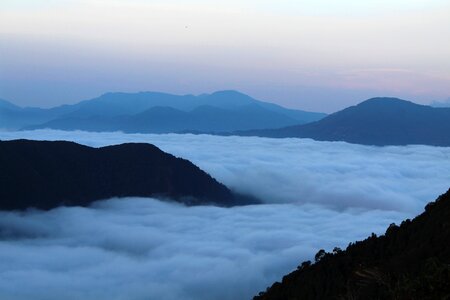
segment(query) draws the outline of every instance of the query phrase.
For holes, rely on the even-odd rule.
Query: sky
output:
[[[331,112],[376,96],[394,96],[421,103],[446,100],[450,96],[450,2],[446,0],[314,0],[250,0],[244,1],[186,0],[1,0],[0,5],[0,97],[20,105],[47,107],[89,99],[107,92],[159,91],[180,94],[198,94],[229,89],[239,90],[261,100],[271,101],[288,107],[317,111]]]
[[[450,148],[415,145],[382,147],[356,145],[342,142],[321,142],[308,139],[273,139],[253,137],[226,137],[203,135],[98,133],[74,131],[39,130],[35,131],[0,132],[0,139],[70,140],[95,147],[128,142],[152,143],[170,153],[190,160],[232,189],[259,197],[263,204],[226,208],[207,206],[186,207],[180,204],[145,198],[112,199],[98,202],[90,207],[61,207],[48,211],[0,212],[0,299],[139,299],[233,300],[250,299],[299,265],[303,260],[311,260],[320,248],[330,251],[335,247],[345,248],[349,243],[366,238],[372,233],[383,234],[391,223],[397,224],[422,212],[425,205],[447,190],[450,179]]]

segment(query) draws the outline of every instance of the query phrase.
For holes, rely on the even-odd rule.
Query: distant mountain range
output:
[[[257,136],[279,138],[289,137],[306,138],[322,141],[343,141],[351,143],[379,146],[417,144],[440,146],[450,146],[450,108],[426,106],[395,98],[373,98],[330,115],[289,109],[273,104],[256,100],[244,94],[234,91],[222,91],[198,96],[188,95],[181,96],[154,92],[130,93],[107,93],[97,98],[72,105],[65,105],[49,109],[33,108],[21,108],[6,101],[0,100],[0,128],[14,130],[21,129],[28,130],[50,128],[50,129],[96,131],[122,131],[128,133],[204,133],[226,135]]]
[[[330,254],[321,249],[315,256],[316,263],[304,262],[298,266],[297,270],[283,277],[282,281],[274,284],[264,292],[259,293],[253,300],[281,300],[294,299],[311,300],[334,299],[356,299],[360,300],[391,299],[429,300],[436,299],[449,299],[450,295],[450,190],[435,201],[427,205],[424,213],[412,220],[404,220],[400,226],[392,224],[387,230],[384,236],[378,237],[374,235],[363,241],[352,243],[344,250],[336,248]]]
[[[63,205],[68,206],[86,206],[96,200],[118,197],[154,197],[162,199],[168,198],[191,205],[198,204],[213,204],[221,206],[229,206],[250,203],[257,203],[254,199],[233,193],[225,186],[187,160],[175,157],[162,151],[153,145],[132,143],[98,148],[93,148],[70,142],[60,141],[56,142],[20,140],[0,141],[0,210],[16,210],[30,207],[49,209]]]
[[[391,145],[421,144],[439,146],[450,146],[450,108],[437,108],[418,104],[395,98],[372,98],[359,104],[334,113],[318,121],[302,125],[290,126],[277,129],[243,131],[231,133],[237,135],[271,137],[281,138],[288,137],[309,138],[322,141],[342,141],[359,144],[384,146]]]
[[[219,132],[256,129],[275,128],[311,122],[324,118],[326,114],[284,108],[278,105],[257,100],[236,91],[220,91],[210,94],[204,94],[199,96],[189,95],[182,96],[153,92],[129,93],[108,93],[94,99],[88,100],[72,105],[65,105],[49,109],[33,108],[21,108],[3,100],[0,101],[0,128],[13,130],[49,128],[67,130],[108,131],[120,131],[138,133],[162,133],[192,131],[215,131]]]

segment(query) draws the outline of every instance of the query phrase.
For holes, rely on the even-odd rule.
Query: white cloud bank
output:
[[[341,210],[350,207],[369,209],[397,210],[416,214],[421,211],[425,204],[446,190],[450,185],[450,147],[412,146],[374,147],[357,145],[340,142],[319,142],[308,139],[276,139],[252,137],[224,137],[204,135],[190,135],[168,134],[164,135],[142,134],[71,132],[51,130],[39,130],[24,132],[0,132],[0,139],[4,140],[21,138],[41,140],[68,140],[95,147],[128,142],[139,142],[152,143],[165,151],[190,160],[232,189],[257,196],[264,201],[270,203],[309,203],[327,205]]]
[[[231,208],[203,207],[189,207],[147,199],[127,199],[101,202],[92,208],[60,208],[48,212],[0,213],[0,226],[3,240],[0,244],[0,299],[190,299],[194,300],[209,299],[249,299],[285,273],[290,271],[305,258],[309,258],[321,248],[345,247],[352,239],[365,237],[370,231],[383,232],[387,223],[403,217],[402,213],[373,211],[367,212],[349,211],[342,213],[317,207],[288,204],[278,205],[274,204]]]
[[[50,211],[0,212],[0,299],[171,299],[248,299],[295,267],[304,259],[310,259],[319,248],[330,250],[335,246],[345,247],[350,241],[364,238],[372,232],[383,233],[388,224],[413,216],[421,211],[424,205],[450,186],[450,148],[419,146],[397,147],[372,147],[298,139],[275,139],[178,135],[144,135],[138,134],[67,132],[43,130],[30,132],[1,132],[0,139],[24,138],[54,140],[70,140],[93,146],[100,146],[125,142],[150,142],[171,153],[189,159],[232,188],[259,196],[268,204],[230,208],[206,207],[190,207],[148,199],[135,199],[102,201],[89,208],[60,208]]]

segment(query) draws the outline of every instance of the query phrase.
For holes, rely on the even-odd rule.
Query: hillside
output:
[[[427,205],[424,213],[412,220],[404,220],[400,226],[392,224],[383,236],[377,237],[373,235],[365,240],[350,244],[346,250],[335,249],[332,254],[321,250],[316,255],[316,263],[305,262],[300,265],[297,270],[283,277],[282,282],[273,284],[268,290],[255,297],[254,300],[287,300],[300,299],[304,300],[321,299],[405,299],[413,300],[432,299],[450,299],[450,190],[435,201]]]
[[[325,141],[342,141],[359,144],[385,146],[392,145],[421,144],[439,146],[450,146],[450,108],[437,108],[415,104],[411,102],[394,98],[373,98],[330,115],[318,121],[307,124],[267,130],[257,130],[234,133],[240,135],[252,135],[270,137],[291,137],[310,138]]]
[[[0,195],[0,210],[24,209],[30,207],[49,209],[60,205],[73,206],[88,206],[92,201],[114,197],[146,197],[169,198],[189,204],[212,204],[227,206],[247,203],[252,199],[236,195],[189,161],[172,156],[149,144],[124,144],[99,148],[93,148],[66,141],[55,142],[20,140],[0,141]]]

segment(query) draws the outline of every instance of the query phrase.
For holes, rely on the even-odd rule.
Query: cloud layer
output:
[[[329,250],[336,246],[344,247],[351,241],[364,238],[372,232],[383,233],[388,224],[411,217],[420,212],[425,204],[449,187],[450,149],[424,146],[392,147],[371,147],[332,142],[317,142],[305,139],[275,139],[181,135],[131,135],[119,133],[90,133],[41,130],[32,132],[0,132],[0,139],[22,138],[56,140],[70,140],[93,146],[100,146],[132,141],[153,143],[164,150],[191,160],[233,189],[253,194],[264,200],[267,204],[229,208],[207,207],[187,207],[174,203],[165,203],[151,199],[115,199],[98,202],[90,208],[60,208],[49,211],[0,212],[0,298],[13,299],[249,299],[284,274],[294,269],[302,260],[311,259],[320,247]]]
[[[302,258],[310,258],[319,248],[345,247],[350,240],[366,237],[369,231],[383,232],[385,226],[393,220],[403,218],[401,213],[347,211],[343,213],[312,206],[300,206],[291,204],[238,207],[229,209],[213,207],[185,207],[177,204],[165,203],[149,199],[124,199],[101,202],[91,208],[60,208],[48,212],[0,213],[0,232],[3,239],[0,243],[0,298],[5,299],[207,299],[248,299],[299,264]]]
[[[0,139],[10,139],[21,138],[45,140],[69,140],[96,147],[127,142],[144,142],[154,144],[165,151],[190,160],[231,188],[240,192],[253,194],[268,203],[307,203],[320,204],[341,210],[351,207],[367,209],[397,210],[417,214],[428,201],[432,200],[450,186],[450,148],[423,146],[389,147],[378,147],[354,145],[342,142],[319,142],[308,139],[277,139],[250,137],[224,137],[204,135],[190,135],[168,134],[164,135],[140,134],[70,132],[51,130],[39,130],[26,132],[0,132]]]

